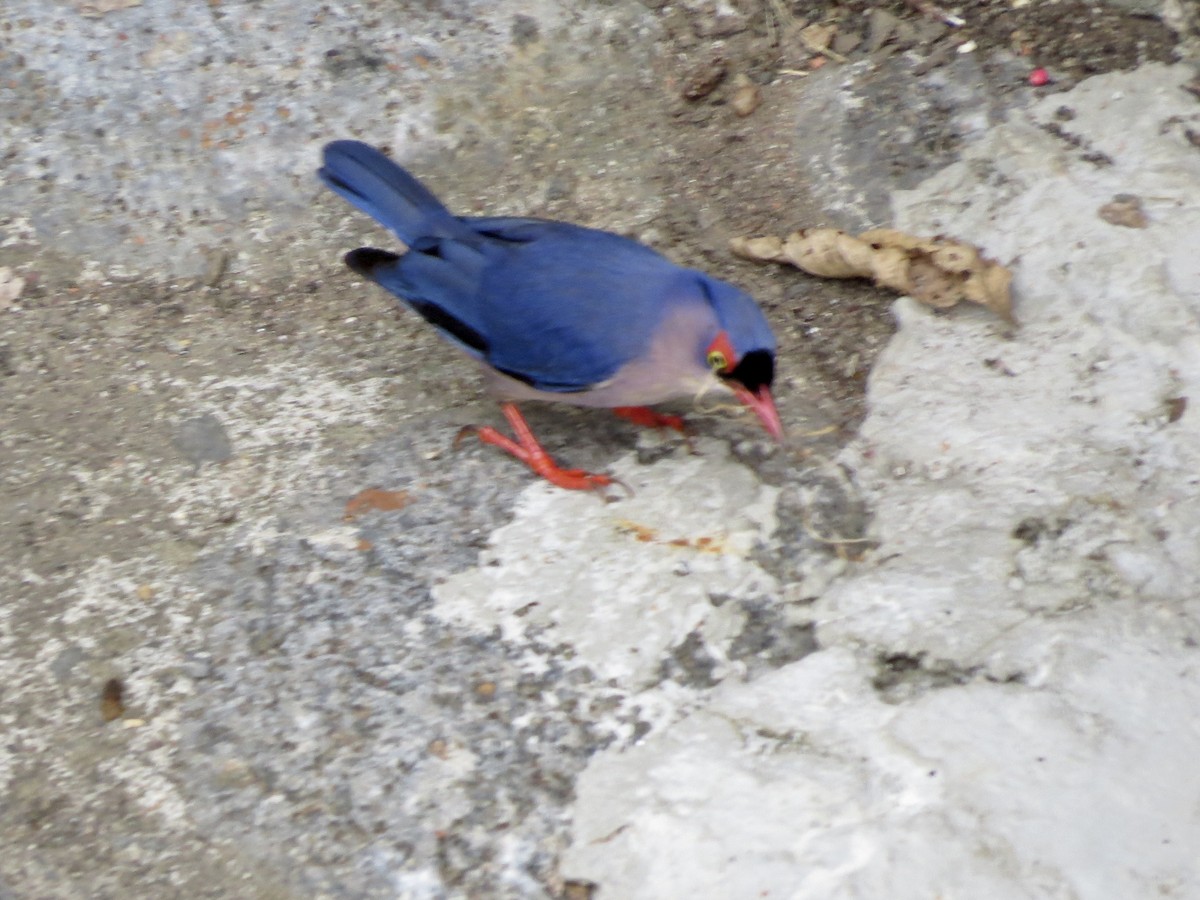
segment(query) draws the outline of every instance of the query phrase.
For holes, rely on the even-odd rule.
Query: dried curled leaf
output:
[[[835,228],[800,229],[783,239],[775,237],[734,238],[731,242],[733,252],[746,258],[792,264],[813,275],[834,278],[870,278],[877,284],[911,296],[920,302],[936,308],[948,308],[963,300],[979,304],[1015,324],[1011,296],[1012,273],[996,261],[988,259],[974,245],[947,238],[923,238],[893,229],[874,229],[855,237]]]

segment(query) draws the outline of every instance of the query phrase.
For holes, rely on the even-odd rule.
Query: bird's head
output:
[[[775,364],[775,338],[761,310],[751,297],[730,284],[704,276],[704,287],[716,316],[716,333],[707,336],[702,351],[705,365],[744,404],[753,411],[769,434],[778,441],[783,439],[784,431],[771,393]]]

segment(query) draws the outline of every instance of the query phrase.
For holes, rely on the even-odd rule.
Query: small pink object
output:
[[[1039,67],[1030,72],[1028,79],[1030,85],[1037,87],[1046,86],[1050,81],[1050,76],[1048,72],[1045,68]]]

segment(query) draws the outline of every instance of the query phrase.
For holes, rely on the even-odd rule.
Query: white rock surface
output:
[[[874,509],[878,550],[815,603],[820,652],[747,684],[729,678],[678,720],[631,747],[598,755],[579,783],[573,846],[564,860],[564,875],[597,883],[600,897],[1066,898],[1200,897],[1200,443],[1200,157],[1183,132],[1200,120],[1195,100],[1148,66],[1135,73],[1097,77],[999,126],[957,164],[896,201],[899,227],[972,239],[1013,267],[1021,328],[1014,333],[977,310],[936,316],[905,300],[897,305],[900,331],[872,374],[869,417],[847,457]],[[1141,229],[1109,224],[1097,210],[1122,192],[1140,196],[1150,223]],[[1050,122],[1079,141],[1055,137]],[[1065,105],[1075,118],[1055,121]]]
[[[498,626],[510,640],[538,635],[547,643],[569,642],[580,661],[605,679],[615,679],[624,687],[643,688],[657,682],[662,659],[695,631],[709,654],[719,662],[728,643],[741,631],[741,614],[722,598],[761,596],[776,590],[775,580],[747,557],[758,541],[765,541],[774,529],[775,489],[762,485],[749,469],[729,462],[727,448],[716,440],[697,441],[698,455],[680,454],[652,466],[639,466],[630,456],[616,463],[612,472],[635,492],[615,505],[599,503],[593,494],[564,492],[543,483],[526,490],[513,522],[495,532],[479,568],[455,576],[435,588],[436,612],[441,618],[487,632]],[[718,488],[699,495],[688,487],[699,484]]]

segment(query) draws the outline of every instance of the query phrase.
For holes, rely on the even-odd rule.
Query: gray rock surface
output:
[[[906,299],[897,304],[900,331],[873,369],[867,420],[843,457],[870,502],[879,546],[868,562],[836,580],[810,608],[820,651],[760,679],[724,682],[702,703],[625,753],[601,753],[581,775],[565,871],[618,896],[1075,897],[1200,896],[1193,848],[1200,839],[1200,778],[1190,762],[1200,750],[1200,731],[1186,721],[1200,699],[1200,481],[1197,418],[1171,401],[1200,391],[1200,267],[1179,245],[1199,229],[1200,157],[1179,128],[1200,118],[1194,99],[1177,87],[1191,72],[1149,67],[1130,75],[1101,76],[1010,118],[938,175],[896,197],[898,224],[921,233],[948,233],[979,242],[1002,259],[1014,260],[1022,326],[1016,333],[981,315],[938,316]],[[1145,198],[1149,223],[1142,229],[1111,223],[1100,210],[1118,192]],[[1050,128],[1064,104],[1073,111],[1066,134]]]
[[[1197,324],[1195,99],[1179,87],[1192,73],[1162,66],[1095,79],[1041,101],[987,91],[969,58],[923,82],[894,117],[855,113],[904,87],[850,66],[764,85],[764,105],[741,121],[723,103],[680,101],[680,77],[750,27],[743,13],[696,1],[660,11],[636,3],[200,4],[9,0],[0,42],[0,262],[28,281],[0,310],[0,844],[0,897],[545,897],[744,896],[1200,896],[1191,849],[1198,840],[1197,728]],[[630,233],[756,289],[781,336],[780,404],[794,440],[774,449],[736,419],[696,416],[698,455],[595,414],[529,410],[548,449],[575,465],[618,471],[637,494],[613,505],[550,490],[488,448],[449,446],[461,425],[496,420],[467,370],[413,319],[339,269],[342,250],[387,237],[319,191],[311,175],[321,143],[350,135],[388,145],[461,211],[551,215]],[[783,231],[832,211],[875,221],[887,200],[903,226],[969,238],[1014,267],[1022,329],[1012,333],[977,310],[935,315],[900,300],[898,333],[871,373],[868,416],[856,431],[848,393],[886,333],[865,289],[842,288],[815,319],[812,281],[729,260],[731,233]],[[1149,226],[1125,228],[1098,215],[1117,193],[1140,196]],[[921,149],[948,134],[962,137],[943,157]]]

